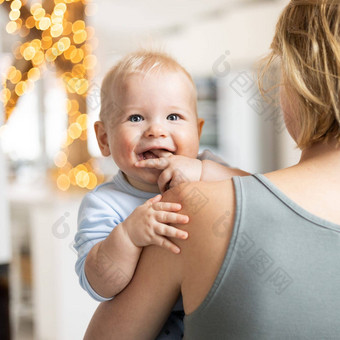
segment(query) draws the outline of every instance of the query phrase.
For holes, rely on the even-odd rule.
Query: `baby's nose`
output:
[[[145,132],[145,137],[152,137],[157,138],[162,137],[166,137],[168,134],[167,130],[160,124],[150,124],[150,125]]]

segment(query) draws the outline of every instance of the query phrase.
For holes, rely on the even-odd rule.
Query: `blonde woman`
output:
[[[144,250],[135,275],[129,286],[112,301],[100,304],[90,324],[84,339],[153,339],[161,328],[178,296],[182,292],[185,314],[185,339],[338,339],[340,332],[340,149],[340,1],[313,0],[290,1],[279,19],[268,63],[279,60],[282,68],[281,104],[288,131],[302,151],[300,162],[292,167],[268,173],[230,179],[220,182],[181,185],[169,191],[164,197],[165,201],[179,202],[183,207],[182,212],[190,217],[190,222],[180,228],[188,232],[189,238],[183,241],[173,241],[181,247],[181,255],[175,255],[155,247],[149,247]]]

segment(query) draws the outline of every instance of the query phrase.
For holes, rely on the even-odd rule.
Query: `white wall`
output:
[[[0,264],[5,264],[10,262],[11,256],[10,230],[9,217],[9,210],[7,192],[8,194],[7,183],[7,168],[5,160],[0,143],[0,236]],[[0,137],[1,142],[1,135]],[[0,133],[1,134],[1,129]]]
[[[258,59],[261,55],[265,54],[268,50],[275,31],[275,26],[280,13],[288,1],[271,2],[244,7],[242,6],[234,9],[217,19],[203,22],[199,24],[191,26],[180,35],[174,35],[165,40],[164,44],[167,50],[172,54],[194,75],[213,75],[212,66],[216,59],[225,54],[226,50],[230,52],[229,59],[232,67],[238,68],[242,65],[249,65]]]
[[[73,240],[77,227],[77,213],[82,197],[81,193],[77,194],[56,192],[55,189],[49,188],[42,193],[42,197],[34,202],[26,203],[29,207],[31,230],[31,241],[33,272],[33,298],[35,331],[34,338],[44,340],[59,340],[82,339],[88,324],[99,302],[92,300],[84,290],[79,286],[78,279],[74,269],[77,255],[73,247]]]
[[[7,177],[7,166],[5,156],[2,149],[2,135],[4,131],[3,126],[4,117],[3,106],[1,102],[0,109],[0,264],[10,263],[11,253],[10,233],[9,212],[8,196]],[[0,77],[3,74],[4,70],[8,65],[9,61],[8,55],[4,55],[0,53]],[[1,43],[0,45],[0,51],[1,53]],[[2,88],[0,86],[0,91]]]

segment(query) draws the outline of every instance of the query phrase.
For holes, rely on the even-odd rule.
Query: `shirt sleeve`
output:
[[[88,281],[85,274],[85,263],[86,257],[93,246],[97,243],[107,238],[115,226],[122,222],[122,218],[115,212],[113,208],[95,194],[96,193],[90,192],[84,198],[80,206],[78,214],[78,230],[75,236],[75,242],[74,247],[79,255],[75,265],[75,270],[79,278],[79,282],[82,288],[94,299],[101,302],[111,300],[113,298],[105,298],[96,293]]]
[[[205,149],[202,153],[199,154],[197,158],[200,160],[210,160],[222,165],[227,166],[225,167],[229,167],[231,166],[227,163],[220,157],[216,155],[209,150]]]

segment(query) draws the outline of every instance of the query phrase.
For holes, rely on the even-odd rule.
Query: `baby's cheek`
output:
[[[184,151],[186,156],[192,158],[196,158],[198,153],[199,147],[199,143],[198,139],[193,136],[192,136],[191,140],[188,140]]]
[[[128,138],[127,137],[123,137],[118,141],[119,149],[120,147],[120,152],[124,151],[125,152],[133,152],[135,148],[136,143],[135,143]]]

